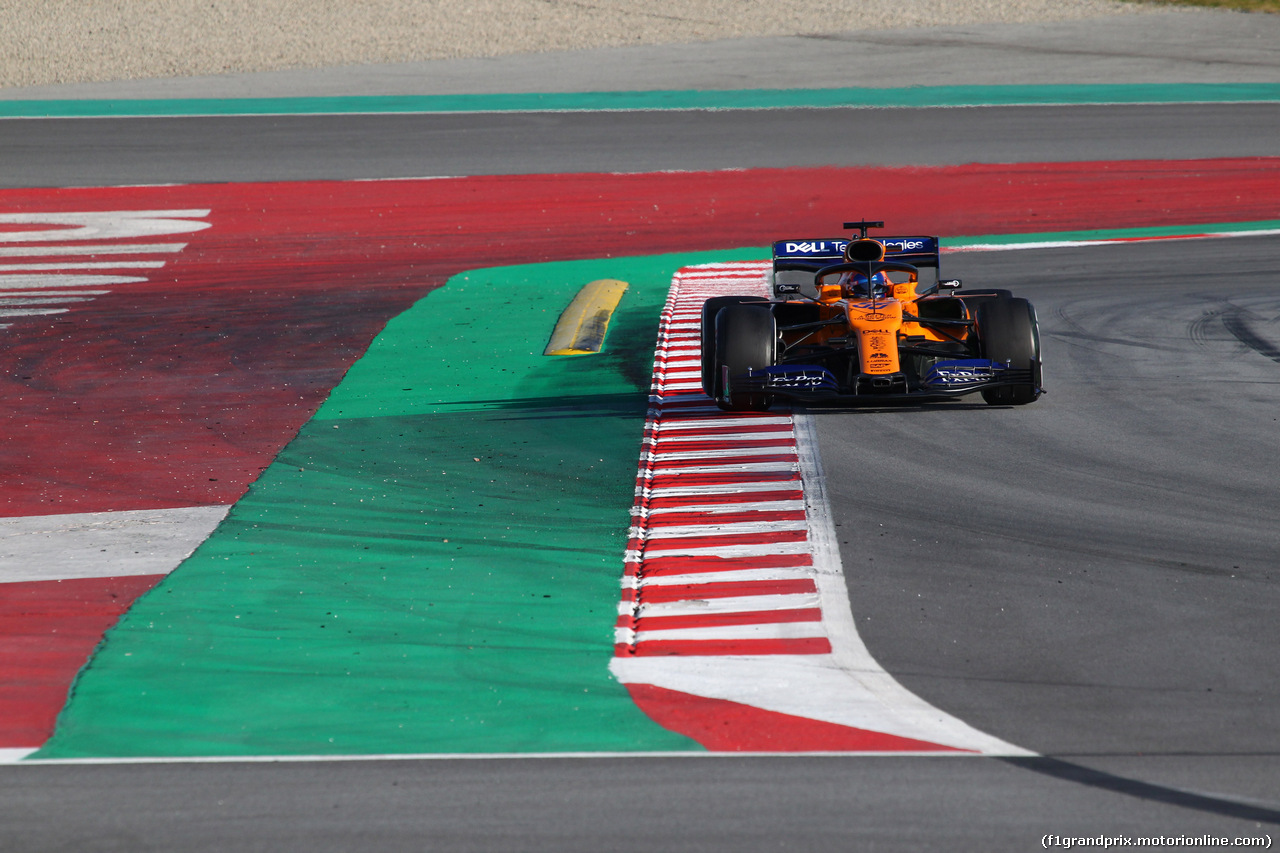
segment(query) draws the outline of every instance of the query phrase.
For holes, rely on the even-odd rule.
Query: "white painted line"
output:
[[[704,515],[709,523],[716,523],[715,516],[736,513],[782,511],[803,511],[805,503],[801,500],[782,500],[780,501],[764,501],[733,503],[723,503],[719,502],[695,505],[686,505],[678,507],[663,507],[645,510],[640,513],[633,509],[633,514],[660,515],[675,513],[686,513]]]
[[[681,276],[682,281],[693,283],[703,281],[728,281],[754,284],[763,278],[758,270],[745,271],[740,272],[715,270],[715,271],[687,273]]]
[[[788,489],[767,489],[757,494],[758,483],[748,482],[721,486],[689,487],[713,489],[704,495],[697,493],[677,495],[665,486],[649,490],[650,503],[632,508],[631,515],[646,518],[654,516],[651,526],[671,523],[665,516],[672,513],[683,514],[711,524],[726,514],[751,514],[765,512],[803,512],[801,501],[795,498],[770,493]],[[790,486],[791,491],[799,492],[800,483],[784,481],[762,485],[775,486]],[[664,500],[661,505],[655,505],[654,499],[686,498],[666,505],[668,501]]]
[[[113,291],[102,289],[104,290],[89,290],[57,291],[57,298],[67,301],[72,297],[104,295]],[[4,296],[9,298],[26,297],[39,297],[48,296],[49,290],[32,290],[26,291],[4,290]]]
[[[764,494],[775,491],[800,491],[801,483],[797,480],[781,480],[693,486],[665,486],[653,487],[650,491],[651,499],[673,498],[717,495]]]
[[[64,274],[15,274],[0,276],[0,290],[57,288],[70,287],[108,287],[114,285],[139,283],[148,281],[145,277],[129,276],[116,276],[85,274],[78,275]]]
[[[636,631],[633,644],[640,645],[646,642],[670,641],[726,640],[789,639],[799,639],[825,637],[821,621],[787,622],[692,628],[645,630]]]
[[[661,394],[651,394],[649,402],[666,412],[675,416],[680,416],[699,411],[710,413],[719,412],[718,407],[700,390],[691,393],[673,394],[668,392]]]
[[[171,571],[205,539],[228,513],[227,505],[165,509],[0,518],[0,583],[166,574]]]
[[[820,603],[819,593],[768,594],[701,599],[692,598],[680,601],[643,603],[637,608],[631,608],[628,612],[650,617],[665,616],[688,616],[818,608]],[[715,575],[706,582],[717,582]]]
[[[33,211],[0,214],[0,227],[7,224],[56,226],[43,230],[25,230],[11,231],[0,228],[0,242],[17,243],[50,242],[59,243],[82,240],[100,240],[122,238],[141,238],[199,231],[210,227],[210,223],[191,221],[208,217],[210,209],[184,209],[180,210],[137,210],[50,212]]]
[[[739,760],[745,758],[763,758],[796,759],[797,752],[711,752],[694,748],[688,751],[584,752],[472,753],[413,753],[397,754],[226,756],[148,757],[53,759],[21,759],[32,751],[20,750],[0,750],[0,764],[21,767],[210,764],[340,763],[386,761],[496,761],[562,759],[591,760],[644,759]],[[948,758],[965,757],[965,753],[949,751],[933,752],[868,751],[864,752],[805,752],[805,756],[823,756],[835,758],[893,758],[926,756]]]
[[[643,535],[647,529],[647,543],[654,543],[666,540],[693,537],[714,538],[724,536],[735,536],[747,534],[764,534],[789,531],[802,531],[808,528],[805,520],[784,520],[742,521],[726,523],[709,519],[705,522],[691,525],[649,525],[643,528],[632,527],[630,536]]]
[[[687,547],[679,545],[680,540],[671,540],[667,542],[647,543],[642,555],[648,557],[697,556],[715,556],[726,558],[769,556],[783,556],[808,553],[810,549],[806,541],[788,542]],[[638,557],[642,556],[641,552],[627,551],[628,555],[634,553]]]
[[[13,306],[32,305],[78,303],[93,301],[89,298],[66,295],[62,295],[55,297],[30,297],[14,298],[11,293],[8,298],[0,298],[0,306]]]
[[[795,444],[779,444],[775,446],[752,446],[733,448],[724,448],[693,451],[657,452],[647,451],[645,456],[658,464],[702,460],[710,462],[714,460],[766,456],[794,455]]]
[[[165,261],[132,261],[104,262],[76,262],[60,263],[0,264],[0,273],[27,271],[82,270],[97,269],[131,269],[135,268],[144,269],[152,269],[161,268],[165,265]]]
[[[719,450],[732,450],[732,447],[710,447],[700,450],[698,444],[716,444],[737,439],[743,442],[765,441],[769,444],[744,444],[743,450],[752,449],[780,452],[794,449],[794,443],[786,437],[768,433],[735,434],[731,432],[717,432],[678,430],[666,428],[660,423],[653,423],[642,440],[642,451],[650,460],[669,459],[675,462],[677,454],[686,460],[695,458],[704,453],[708,459],[721,458],[712,454]]]
[[[781,446],[794,446],[794,440],[791,431],[779,432],[762,432],[719,433],[696,435],[664,435],[660,434],[656,437],[646,437],[642,442],[648,445],[698,442],[721,441],[735,441],[739,442],[752,441],[776,441]]]
[[[720,583],[789,580],[814,577],[812,565],[798,565],[790,568],[745,569],[729,569],[677,575],[646,575],[643,579],[644,586],[651,587],[693,585],[712,582]],[[637,588],[641,581],[637,576],[627,575],[622,578],[622,588]]]
[[[764,416],[751,418],[730,416],[720,417],[674,418],[671,412],[665,412],[666,418],[658,422],[656,428],[662,431],[691,429],[709,427],[733,427],[767,425],[784,425],[789,429],[792,422],[790,416]]]
[[[948,253],[979,252],[995,252],[1063,248],[1072,248],[1169,241],[1179,241],[1280,235],[1280,229],[1256,229],[1237,231],[1190,233],[1174,235],[1157,235],[1137,237],[1102,237],[1091,239],[1048,240],[1016,243],[979,243],[944,247],[941,252]]]
[[[776,472],[791,472],[796,470],[796,463],[792,461],[776,461],[750,464],[728,463],[718,465],[684,466],[677,469],[660,470],[646,473],[645,477],[666,476],[681,474],[754,474]]]
[[[661,395],[655,394],[650,397],[650,414],[655,414],[658,419],[667,418],[677,419],[711,415],[720,411],[717,405],[700,390],[691,393],[675,394],[667,392]],[[661,380],[654,380],[654,389],[661,391]]]
[[[152,244],[93,244],[58,246],[37,245],[27,246],[0,246],[0,257],[59,256],[82,256],[126,254],[155,254],[180,252],[188,244],[184,243],[156,243]]]

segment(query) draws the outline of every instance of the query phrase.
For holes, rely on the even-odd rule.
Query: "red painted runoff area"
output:
[[[894,169],[824,168],[644,174],[529,175],[364,182],[315,182],[0,191],[0,209],[27,212],[207,209],[209,228],[181,237],[188,245],[143,282],[118,285],[60,315],[18,318],[6,334],[7,369],[0,381],[5,406],[0,421],[7,442],[0,517],[233,503],[302,424],[388,319],[462,269],[515,263],[763,245],[774,238],[832,233],[849,216],[873,215],[903,232],[959,235],[1244,221],[1271,217],[1280,204],[1280,158],[1190,161],[991,165]]]
[[[136,598],[158,583],[158,575],[34,582],[0,583],[0,706],[0,748],[29,747],[43,742],[52,732],[57,713],[62,708],[71,679],[88,658],[104,634],[132,604]]]
[[[731,701],[701,697],[645,684],[627,685],[633,699],[657,722],[696,741],[710,751],[733,752],[965,752],[944,745],[774,712]]]

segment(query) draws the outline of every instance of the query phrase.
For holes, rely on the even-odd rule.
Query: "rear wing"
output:
[[[845,238],[825,238],[827,239],[783,240],[773,243],[773,279],[775,296],[801,294],[816,298],[813,274],[821,268],[842,262],[844,249],[850,241]],[[935,236],[877,237],[873,238],[883,243],[886,249],[885,260],[910,264],[919,267],[939,268],[939,238]]]

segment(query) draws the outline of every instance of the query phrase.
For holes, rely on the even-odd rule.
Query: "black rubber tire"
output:
[[[1006,300],[1012,298],[1012,294],[1009,290],[999,289],[965,291],[964,290],[956,291],[953,296],[961,299],[965,306],[969,319],[976,320],[978,309],[981,305],[996,300]],[[979,352],[976,348],[973,353],[973,357],[981,357]]]
[[[754,302],[767,302],[760,297],[731,295],[713,297],[707,300],[702,306],[700,331],[701,341],[701,380],[704,393],[714,398],[715,348],[715,319],[720,310],[726,306]]]
[[[1028,384],[1011,385],[985,389],[981,393],[984,400],[990,405],[1025,405],[1033,402],[1040,396],[1041,380],[1040,344],[1037,320],[1034,309],[1025,298],[997,298],[982,302],[977,306],[976,321],[983,357],[998,362],[1008,362],[1012,368],[1031,369],[1031,380]]]
[[[732,304],[724,307],[717,313],[715,321],[715,369],[713,377],[713,397],[720,408],[729,411],[766,411],[774,401],[771,395],[755,393],[734,393],[730,385],[728,400],[724,399],[722,383],[723,368],[727,368],[729,375],[741,375],[749,370],[772,366],[776,356],[777,336],[776,323],[771,310],[767,306],[750,304]]]

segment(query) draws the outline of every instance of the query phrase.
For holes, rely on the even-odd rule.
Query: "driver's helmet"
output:
[[[867,298],[879,298],[886,297],[891,293],[887,277],[881,272],[874,273],[871,277],[869,283],[867,276],[860,272],[850,271],[841,275],[839,282],[842,288],[842,292],[846,297]]]

